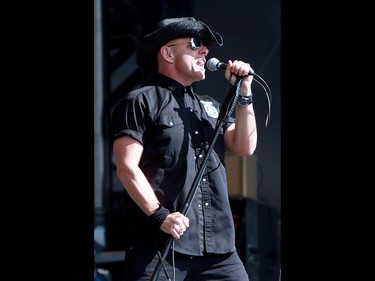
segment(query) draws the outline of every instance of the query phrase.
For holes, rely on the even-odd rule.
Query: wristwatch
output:
[[[242,96],[240,95],[237,102],[241,107],[244,107],[252,103],[252,95],[248,96]]]

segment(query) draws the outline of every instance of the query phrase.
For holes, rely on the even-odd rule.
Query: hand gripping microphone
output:
[[[208,69],[211,71],[214,71],[221,70],[225,71],[227,66],[227,63],[221,62],[216,58],[212,58],[208,60],[206,64]],[[253,73],[253,72],[249,71],[248,75],[254,74]]]
[[[248,75],[250,75],[254,76],[254,81],[256,81],[259,85],[263,87],[264,90],[267,97],[268,103],[268,112],[266,120],[266,127],[268,127],[269,119],[270,119],[271,107],[272,96],[271,95],[271,91],[268,85],[264,80],[264,79],[257,74],[253,72],[249,71]],[[227,63],[221,62],[216,58],[212,58],[208,60],[206,64],[207,68],[211,71],[224,70],[225,72],[227,65]]]

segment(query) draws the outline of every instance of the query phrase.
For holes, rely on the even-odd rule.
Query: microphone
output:
[[[206,64],[207,68],[211,71],[214,71],[221,70],[225,71],[227,66],[227,63],[221,62],[216,58],[212,58],[208,60]],[[249,71],[248,75],[254,74],[253,73],[253,72]]]
[[[227,63],[220,62],[217,58],[212,58],[208,60],[206,64],[208,69],[211,71],[224,70],[224,72],[227,66]]]

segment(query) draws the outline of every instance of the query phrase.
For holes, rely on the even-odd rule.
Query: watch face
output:
[[[250,104],[251,102],[251,98],[249,97],[240,96],[239,101],[238,99],[238,104],[242,106],[245,106]]]

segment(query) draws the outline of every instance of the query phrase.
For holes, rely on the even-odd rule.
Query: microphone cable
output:
[[[269,124],[270,120],[271,112],[272,96],[271,91],[268,85],[262,77],[255,73],[251,73],[248,75],[254,75],[253,80],[259,84],[263,89],[265,93],[267,100],[268,106],[268,110],[266,118],[265,127],[267,128]]]

